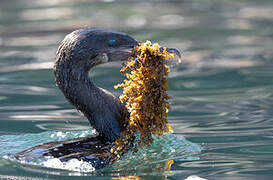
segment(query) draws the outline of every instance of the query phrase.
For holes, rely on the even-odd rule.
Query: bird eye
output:
[[[116,40],[112,39],[113,40],[109,40],[109,45],[113,46],[114,44],[115,46]]]

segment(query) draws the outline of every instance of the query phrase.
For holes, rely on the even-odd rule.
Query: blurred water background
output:
[[[142,160],[133,155],[107,169],[91,174],[80,174],[21,164],[0,158],[0,178],[23,179],[35,178],[62,179],[81,179],[89,178],[105,179],[122,177],[136,179],[184,179],[192,174],[209,179],[273,179],[273,173],[273,5],[272,0],[158,0],[143,1],[109,0],[99,1],[77,0],[1,0],[0,6],[0,152],[2,156],[49,140],[52,134],[59,132],[68,132],[70,138],[75,137],[72,132],[85,132],[89,127],[87,120],[83,117],[68,103],[55,85],[52,67],[52,63],[58,46],[65,35],[76,29],[90,27],[101,27],[125,32],[142,41],[149,40],[183,50],[183,63],[172,69],[169,79],[172,108],[168,117],[176,135],[158,141],[173,146],[172,152],[180,149],[167,139],[175,140],[182,137],[183,143],[189,141],[191,150],[183,149],[183,154],[171,156],[165,154],[162,162],[151,158],[153,153],[142,158],[145,163],[139,164]],[[122,92],[113,89],[113,85],[125,78],[119,73],[120,63],[98,66],[90,72],[96,84],[118,95]],[[155,149],[165,145],[159,143],[153,150],[158,153]],[[127,161],[136,163],[128,166]],[[190,154],[193,149],[195,155]]]

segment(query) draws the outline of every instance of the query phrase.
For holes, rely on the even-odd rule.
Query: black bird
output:
[[[123,33],[116,32],[99,29],[84,29],[82,30],[77,30],[66,36],[59,48],[55,59],[54,70],[55,75],[58,86],[62,91],[67,99],[80,111],[86,116],[93,127],[99,134],[101,138],[107,142],[112,142],[119,137],[122,130],[126,125],[126,116],[128,114],[124,105],[119,100],[119,99],[106,90],[95,86],[94,84],[88,76],[89,70],[93,67],[100,64],[115,61],[127,60],[131,55],[133,47],[137,45],[137,41],[131,37]]]
[[[88,76],[89,70],[93,67],[100,64],[115,61],[127,60],[131,55],[134,46],[138,44],[138,41],[124,33],[101,29],[81,29],[73,32],[67,35],[59,47],[56,56],[54,66],[54,71],[57,84],[65,96],[76,109],[83,113],[88,119],[93,128],[97,131],[97,134],[92,136],[63,141],[46,143],[23,151],[15,155],[15,158],[27,161],[48,156],[58,158],[62,161],[67,161],[74,158],[86,161],[92,164],[96,169],[101,168],[112,162],[114,156],[110,152],[113,142],[117,139],[128,124],[129,114],[124,105],[120,102],[118,98],[106,90],[98,87],[94,84]],[[180,56],[179,51],[175,49],[169,49],[167,50]]]
[[[68,34],[64,39],[58,49],[55,60],[54,67],[54,72],[57,84],[65,96],[73,106],[87,117],[92,127],[97,131],[97,135],[81,138],[43,144],[23,151],[14,156],[18,159],[23,159],[29,161],[46,156],[58,158],[62,161],[67,161],[74,158],[90,162],[96,168],[101,168],[108,164],[112,159],[114,155],[109,152],[112,146],[112,142],[120,136],[121,132],[125,129],[128,124],[129,114],[124,106],[117,97],[106,90],[98,87],[92,82],[88,75],[89,70],[93,67],[100,64],[115,61],[127,60],[131,55],[134,46],[138,43],[135,39],[124,33],[101,29],[80,29]]]

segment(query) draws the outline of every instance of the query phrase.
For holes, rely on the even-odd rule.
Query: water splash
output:
[[[197,154],[201,152],[201,148],[199,145],[192,143],[181,137],[179,137],[173,134],[170,134],[159,137],[154,136],[154,143],[149,147],[140,149],[136,152],[130,152],[127,154],[120,160],[116,162],[101,172],[107,172],[110,170],[112,174],[116,171],[127,171],[131,169],[142,169],[154,167],[161,171],[169,170],[173,160],[179,159],[180,160],[190,160],[190,161],[199,159]],[[95,170],[93,166],[86,162],[75,159],[72,159],[66,162],[61,162],[59,159],[51,157],[45,157],[41,159],[34,158],[30,161],[26,161],[23,159],[19,160],[15,160],[12,154],[17,153],[31,147],[41,144],[53,141],[59,141],[74,138],[85,137],[94,133],[94,130],[85,130],[64,132],[58,131],[59,132],[48,131],[36,134],[12,135],[6,135],[0,136],[0,157],[24,164],[35,165],[52,168],[85,173],[89,173]]]
[[[171,166],[174,162],[174,160],[178,160],[189,161],[199,160],[198,154],[201,152],[202,148],[197,144],[191,142],[182,137],[180,137],[174,134],[169,134],[158,137],[159,136],[153,136],[154,140],[153,144],[150,146],[145,148],[141,148],[136,152],[130,152],[123,157],[120,161],[118,161],[111,166],[112,169],[118,169],[118,174],[122,174],[123,172],[127,172],[131,170],[133,171],[137,169],[143,172],[143,173],[147,172],[151,172],[155,170],[160,173],[159,174],[165,171],[170,171]]]
[[[43,166],[51,168],[62,169],[66,170],[82,172],[86,173],[87,172],[91,172],[95,171],[95,169],[90,163],[82,161],[83,160],[73,159],[72,159],[66,162],[61,162],[58,158],[46,157],[44,158],[47,159],[43,162],[42,163]]]

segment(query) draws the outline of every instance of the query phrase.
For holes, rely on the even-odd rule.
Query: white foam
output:
[[[66,134],[60,131],[58,132],[57,132],[56,136],[59,137],[63,138],[66,137]]]
[[[188,177],[184,180],[206,180],[208,179],[202,178],[201,177],[194,175],[192,175]]]
[[[76,159],[72,159],[66,162],[61,162],[58,158],[46,157],[46,159],[42,164],[43,166],[53,168],[59,169],[63,169],[72,171],[83,172],[91,172],[95,171],[95,169],[92,165],[87,162],[85,162],[81,160]]]

